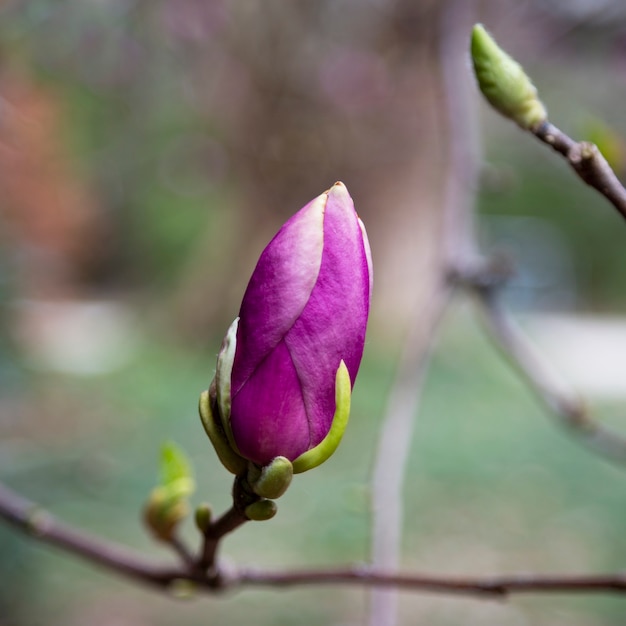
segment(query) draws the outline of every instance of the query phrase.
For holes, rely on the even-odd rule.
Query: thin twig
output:
[[[193,555],[181,538],[173,534],[166,543],[170,545],[173,549],[179,556],[184,564],[188,567],[193,567],[195,564],[195,560]]]
[[[204,534],[204,542],[201,555],[198,560],[197,565],[201,571],[216,570],[216,560],[217,550],[223,537],[248,521],[248,519],[242,511],[238,507],[233,506],[225,513],[213,523],[209,527]]]
[[[626,190],[596,145],[588,142],[576,142],[552,124],[546,121],[530,131],[539,139],[550,146],[557,152],[564,156],[576,173],[584,182],[597,190],[610,201],[624,219],[626,219]]]
[[[250,520],[245,513],[246,507],[260,499],[258,495],[252,492],[244,476],[238,475],[234,480],[232,492],[233,506],[219,518],[208,526],[204,532],[204,543],[199,557],[196,566],[201,572],[212,572],[219,577],[219,569],[217,563],[217,551],[223,537]]]
[[[626,594],[626,574],[528,576],[516,575],[483,578],[435,576],[424,574],[399,574],[364,565],[357,565],[333,568],[299,569],[277,572],[244,568],[219,571],[219,576],[206,575],[195,569],[158,565],[127,547],[104,540],[62,522],[32,502],[23,498],[0,484],[0,517],[37,540],[48,543],[123,576],[158,589],[165,589],[180,581],[193,582],[195,588],[206,593],[214,593],[231,589],[265,586],[278,588],[309,585],[339,584],[374,587],[393,587],[409,591],[431,592],[491,598],[521,593],[599,593]]]
[[[542,354],[533,344],[502,303],[499,284],[486,280],[476,280],[475,276],[465,280],[465,286],[472,289],[477,296],[488,333],[502,352],[510,361],[541,400],[559,420],[562,425],[595,452],[610,460],[622,464],[626,463],[626,437],[597,422],[590,413],[584,403],[550,365]]]

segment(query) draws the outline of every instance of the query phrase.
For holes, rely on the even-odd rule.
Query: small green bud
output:
[[[261,468],[259,473],[257,466],[252,466],[248,473],[248,481],[254,493],[264,498],[275,499],[283,495],[289,486],[293,476],[293,467],[290,461],[286,457],[278,456],[272,460],[270,464]]]
[[[178,524],[189,514],[189,508],[186,500],[179,497],[168,492],[167,488],[163,487],[157,487],[152,491],[147,504],[144,510],[144,521],[155,537],[163,541],[169,541],[172,537]]]
[[[164,541],[169,541],[179,523],[189,515],[189,506],[186,499],[194,492],[195,486],[191,464],[182,449],[172,442],[167,442],[161,449],[161,456],[160,469],[161,477],[160,484],[153,489],[144,510],[144,522],[156,537]]]
[[[212,516],[212,510],[209,504],[205,503],[201,503],[197,508],[195,512],[195,522],[198,529],[203,533],[209,528],[211,522]]]
[[[144,522],[156,537],[164,541],[170,540],[177,526],[189,513],[188,497],[192,494],[195,488],[191,465],[184,452],[174,444],[170,442],[164,444],[161,451],[160,468],[161,479],[159,486],[153,489],[144,510]]]
[[[277,511],[277,506],[273,500],[266,499],[262,499],[249,505],[245,509],[245,513],[248,518],[253,521],[265,521],[274,517]]]
[[[524,129],[532,129],[547,119],[547,113],[543,104],[539,99],[536,89],[520,64],[502,50],[481,24],[473,26],[471,41],[471,53],[476,77],[481,91],[490,104],[503,115],[514,121]]]

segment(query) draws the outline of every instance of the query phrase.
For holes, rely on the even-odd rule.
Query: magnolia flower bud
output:
[[[343,434],[349,415],[351,389],[357,374],[363,352],[372,285],[371,255],[365,230],[346,188],[341,182],[312,201],[286,222],[261,255],[244,296],[239,315],[228,331],[220,351],[213,389],[200,400],[202,419],[223,463],[234,473],[241,473],[245,462],[268,470],[249,473],[252,488],[260,497],[277,497],[287,488],[292,474],[304,471],[322,463],[334,452]]]

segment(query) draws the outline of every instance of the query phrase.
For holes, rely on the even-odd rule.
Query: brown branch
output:
[[[193,555],[184,542],[177,535],[172,535],[167,542],[178,555],[184,564],[185,563],[188,567],[193,567],[196,562]]]
[[[370,567],[363,565],[342,569],[296,570],[273,573],[265,571],[243,570],[238,574],[237,583],[244,585],[288,587],[298,585],[321,584],[354,584],[366,586],[392,587],[409,591],[416,591],[477,596],[505,597],[512,594],[525,593],[581,592],[590,593],[626,593],[626,574],[597,575],[587,576],[551,576],[515,575],[496,577],[475,578],[449,577],[412,574],[393,574],[378,571]]]
[[[584,182],[597,190],[610,201],[624,219],[626,219],[626,190],[596,145],[588,142],[576,142],[556,127],[546,121],[531,131],[536,137],[553,148],[557,152],[564,156],[576,173]]]
[[[410,591],[431,592],[490,598],[522,593],[599,593],[626,594],[626,573],[588,575],[548,576],[513,575],[498,577],[455,577],[392,573],[365,565],[358,565],[334,568],[298,569],[276,572],[246,568],[228,570],[223,568],[214,575],[206,575],[195,569],[158,565],[124,546],[110,542],[72,527],[58,520],[32,502],[23,498],[0,484],[0,517],[40,541],[48,543],[111,571],[152,587],[164,589],[180,581],[191,581],[198,590],[208,593],[248,587],[287,587],[311,585],[341,584],[374,587],[396,588]]]
[[[202,552],[197,564],[201,571],[216,570],[216,560],[217,550],[223,537],[237,528],[249,520],[239,509],[233,506],[217,520],[211,524],[204,534],[204,542]]]
[[[173,568],[156,566],[125,546],[108,542],[70,526],[60,521],[34,503],[27,500],[0,484],[0,516],[24,532],[39,540],[56,546],[87,560],[135,580],[149,585],[164,587],[178,577]]]
[[[590,413],[582,399],[575,394],[566,383],[550,365],[522,330],[503,304],[500,296],[502,277],[489,278],[493,271],[487,269],[482,272],[467,273],[463,276],[455,275],[457,279],[476,294],[488,333],[497,346],[526,381],[539,398],[559,420],[560,423],[592,450],[613,461],[622,464],[626,464],[626,437],[597,422]]]
[[[233,504],[231,508],[219,518],[208,526],[204,532],[204,541],[201,553],[197,561],[196,568],[203,572],[210,571],[219,576],[216,558],[218,549],[223,537],[250,520],[245,513],[245,508],[261,498],[251,490],[244,476],[235,476],[232,492]]]

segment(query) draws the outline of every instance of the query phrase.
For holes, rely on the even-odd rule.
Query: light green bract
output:
[[[336,374],[335,399],[335,412],[330,430],[324,439],[315,447],[305,452],[292,462],[294,474],[301,473],[316,467],[326,461],[336,450],[343,436],[349,419],[351,400],[351,382],[348,370],[343,360],[342,360]]]
[[[235,475],[239,475],[246,471],[248,462],[236,453],[224,431],[221,421],[215,415],[211,405],[210,391],[206,390],[200,395],[199,407],[199,411],[202,423],[207,434],[217,454],[219,459],[226,469]]]
[[[215,379],[215,383],[218,411],[224,432],[232,448],[237,452],[237,447],[234,441],[230,427],[231,405],[231,377],[237,342],[237,332],[239,321],[238,316],[232,323],[225,336],[218,356]]]
[[[471,52],[475,74],[481,91],[490,104],[502,114],[515,122],[521,127],[528,130],[534,128],[547,119],[547,111],[538,97],[537,90],[519,63],[502,50],[481,24],[473,26],[471,42]]]

